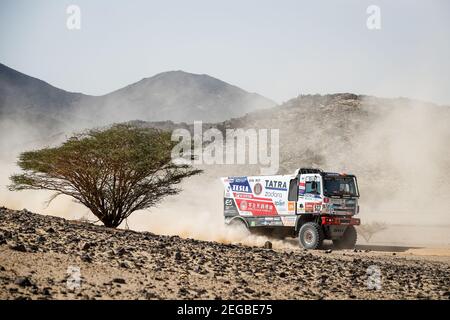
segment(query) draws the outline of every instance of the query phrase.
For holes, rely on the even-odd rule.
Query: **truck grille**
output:
[[[335,213],[338,214],[354,214],[356,211],[356,203],[347,203],[343,204],[337,203],[333,203],[333,208]]]

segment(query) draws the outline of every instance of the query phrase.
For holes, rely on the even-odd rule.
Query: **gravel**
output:
[[[299,249],[266,249],[268,245],[263,248],[186,239],[175,236],[163,236],[127,230],[119,230],[32,213],[28,211],[16,211],[0,207],[0,236],[8,243],[0,242],[0,299],[331,299],[450,299],[450,264],[446,262],[408,259],[401,255],[377,255],[372,252],[334,251],[331,255],[325,251],[307,251]]]

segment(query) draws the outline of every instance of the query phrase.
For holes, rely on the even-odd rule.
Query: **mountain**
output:
[[[79,93],[68,92],[53,86],[41,80],[31,77],[6,66],[0,63],[0,113],[4,114],[21,113],[27,112],[31,114],[64,115],[71,111],[73,106],[84,98],[89,97]]]
[[[92,96],[69,92],[56,88],[41,80],[31,77],[0,64],[0,112],[5,115],[17,114],[25,116],[36,115],[47,116],[66,121],[72,125],[76,122],[83,126],[97,126],[117,122],[134,120],[155,121],[170,120],[176,122],[192,122],[196,120],[215,122],[243,115],[248,112],[274,106],[275,102],[254,93],[247,92],[237,87],[207,75],[193,74],[181,71],[173,71],[161,73],[149,78],[145,78],[140,81],[108,94],[100,96]]]
[[[62,133],[75,129],[80,122],[76,116],[76,109],[79,101],[90,98],[80,93],[68,92],[53,86],[41,80],[26,75],[4,65],[0,63],[0,136],[0,158],[10,157],[14,155],[16,150],[25,150],[36,145],[44,145],[52,142],[55,135],[63,137]]]
[[[217,122],[236,117],[242,116],[251,111],[273,107],[276,103],[255,93],[250,93],[220,80],[207,75],[194,74],[181,71],[171,71],[158,74],[150,78],[145,78],[140,81],[106,95],[89,99],[83,106],[85,112],[95,110],[95,114],[101,117],[106,117],[107,122],[112,122],[134,120],[160,121],[169,120],[176,122],[192,122],[196,120],[201,120],[207,122]]]
[[[147,78],[118,90],[102,96],[93,96],[70,92],[55,87],[41,80],[32,77],[0,64],[0,136],[9,138],[0,139],[0,158],[34,146],[41,146],[60,142],[73,133],[89,128],[103,126],[118,122],[135,121],[158,121],[191,122],[198,120],[209,122],[221,121],[234,117],[242,116],[249,112],[275,106],[275,102],[254,93],[250,93],[230,84],[206,75],[200,75],[177,71],[166,72]]]

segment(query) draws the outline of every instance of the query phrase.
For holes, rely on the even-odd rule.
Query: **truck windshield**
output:
[[[358,197],[359,195],[356,183],[356,179],[353,177],[344,177],[340,176],[338,177],[324,177],[324,194],[328,196],[353,196]]]

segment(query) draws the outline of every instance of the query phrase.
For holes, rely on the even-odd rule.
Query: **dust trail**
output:
[[[376,100],[364,101],[363,108],[379,110],[372,111],[379,114],[365,128],[354,135],[355,139],[350,155],[347,160],[346,166],[353,167],[360,179],[362,197],[361,206],[367,219],[382,220],[392,223],[397,223],[421,225],[450,225],[450,215],[447,204],[450,199],[450,180],[447,176],[450,172],[450,108],[410,101],[392,100],[384,105]],[[342,162],[335,167],[344,167]]]
[[[163,200],[157,207],[147,210],[138,212],[130,217],[128,223],[129,227],[135,230],[147,230],[158,234],[173,235],[178,235],[182,237],[210,241],[214,241],[224,243],[239,243],[251,246],[263,246],[267,240],[271,241],[274,248],[295,248],[295,246],[280,240],[270,239],[264,236],[250,234],[237,229],[228,227],[224,224],[223,211],[223,190],[222,185],[218,178],[217,169],[206,170],[203,175],[193,177],[182,184],[182,193],[176,197],[169,197]],[[221,173],[225,173],[223,169]]]
[[[24,151],[33,150],[49,146],[57,145],[66,139],[73,131],[67,126],[63,132],[63,128],[55,127],[44,129],[38,125],[34,126],[25,120],[13,116],[7,117],[2,115],[0,119],[0,206],[5,206],[9,208],[19,210],[25,208],[31,211],[73,219],[86,215],[88,210],[84,207],[77,204],[69,198],[65,197],[56,198],[48,207],[46,203],[52,194],[52,192],[46,191],[29,191],[11,192],[6,188],[10,183],[9,177],[14,173],[21,172],[15,164],[20,153]]]
[[[290,109],[273,111],[277,117],[268,115],[249,124],[257,128],[280,128],[280,141],[283,146],[281,150],[285,173],[290,173],[300,166],[319,166],[326,170],[351,172],[357,175],[362,196],[360,218],[364,221],[383,221],[389,224],[430,225],[450,225],[450,217],[448,206],[450,199],[450,147],[450,108],[421,103],[403,99],[386,99],[368,98],[363,101],[352,100],[346,105],[340,103],[310,108],[303,106]],[[159,205],[146,211],[137,212],[130,217],[127,224],[133,229],[227,243],[242,243],[261,246],[268,238],[242,234],[226,228],[223,222],[223,192],[219,176],[259,175],[259,168],[248,166],[207,166],[204,174],[189,179],[182,184],[183,191],[177,196],[165,198]],[[6,188],[10,174],[18,171],[14,163],[19,152],[61,142],[65,135],[48,140],[28,124],[0,118],[0,185],[0,204],[15,209],[27,208],[32,211],[75,219],[86,216],[95,221],[87,209],[66,197],[59,198],[46,209],[44,204],[51,194],[44,191],[9,192]],[[420,241],[426,235],[420,232],[406,234],[401,238]],[[291,246],[284,242],[271,240],[275,247]],[[292,113],[296,116],[292,122],[285,120],[292,118]],[[383,241],[389,242],[389,232]],[[295,121],[297,115],[302,127]],[[313,132],[314,139],[309,138]]]

